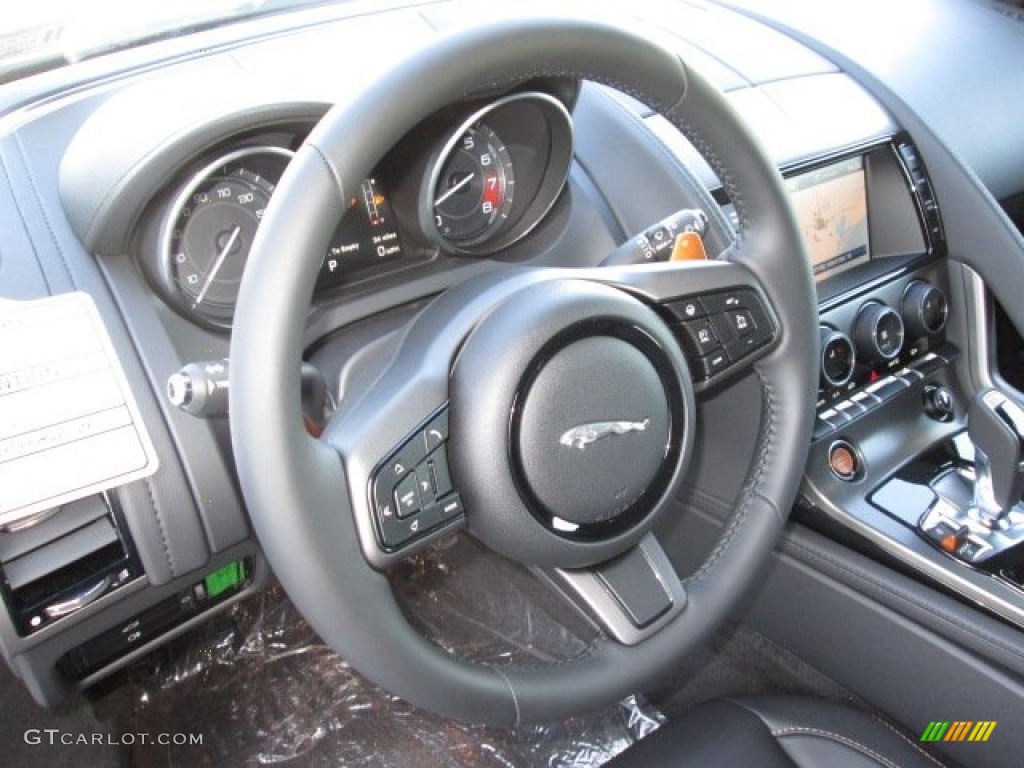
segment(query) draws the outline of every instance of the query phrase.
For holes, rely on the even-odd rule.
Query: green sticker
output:
[[[246,576],[244,563],[240,562],[234,562],[206,576],[204,580],[206,591],[209,597],[216,597],[225,592],[237,587],[244,581]]]

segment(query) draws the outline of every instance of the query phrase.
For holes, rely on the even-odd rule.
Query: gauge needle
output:
[[[469,183],[473,178],[475,174],[471,173],[456,184],[448,189],[445,193],[435,200],[434,205],[439,206],[449,198]]]
[[[207,277],[196,299],[192,305],[193,309],[197,308],[202,301],[229,253],[240,233],[241,225],[236,225],[227,242],[221,251],[209,272]]]

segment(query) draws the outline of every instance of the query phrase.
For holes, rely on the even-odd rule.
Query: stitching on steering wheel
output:
[[[773,389],[761,372],[757,371],[758,378],[761,386],[764,414],[764,425],[761,429],[755,449],[759,452],[757,462],[748,482],[743,490],[741,500],[736,513],[725,532],[719,540],[711,554],[692,576],[684,580],[684,585],[698,584],[727,550],[736,533],[743,524],[750,509],[754,496],[765,498],[759,494],[759,490],[764,473],[768,454],[772,451],[776,427],[775,399]]]
[[[662,140],[645,125],[644,118],[635,113],[605,91],[596,91],[597,97],[622,116],[633,128],[635,137],[654,149],[672,169],[675,173],[684,178],[692,193],[707,205],[706,215],[714,224],[705,235],[706,242],[712,236],[716,241],[715,252],[719,254],[724,253],[733,243],[733,228],[700,180],[696,176],[668,147]],[[671,122],[671,118],[665,118]]]
[[[492,81],[470,92],[464,92],[463,97],[479,96],[481,91],[500,91],[532,79],[541,78],[569,78],[587,80],[615,88],[656,109],[663,114],[673,109],[676,105],[669,107],[655,100],[651,96],[613,78],[604,77],[577,70],[548,70],[540,69],[523,71],[507,78]],[[687,84],[683,83],[683,95],[685,95]]]
[[[342,210],[347,210],[348,206],[345,205],[346,198],[344,190],[344,185],[338,172],[319,146],[314,143],[306,142],[307,145],[311,147],[331,176],[335,183],[341,204]]]
[[[727,196],[732,200],[738,217],[738,224],[735,230],[735,247],[739,248],[743,243],[748,217],[744,198],[724,165],[699,132],[686,120],[682,116],[675,114],[675,105],[669,114],[664,114],[684,135],[707,161],[711,168],[718,176],[725,188]]]

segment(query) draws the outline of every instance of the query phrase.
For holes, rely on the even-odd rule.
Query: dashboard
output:
[[[346,286],[367,282],[443,255],[484,256],[509,247],[529,233],[556,202],[568,176],[572,147],[572,125],[567,106],[552,94],[526,90],[487,102],[467,102],[428,119],[400,142],[347,200],[330,243],[326,246],[314,299]],[[228,329],[248,253],[275,188],[295,151],[313,127],[312,123],[233,137],[197,157],[191,157],[148,207],[139,236],[139,264],[156,291],[185,318],[211,328]]]
[[[3,93],[0,273],[3,298],[24,301],[77,292],[88,294],[110,338],[95,342],[112,353],[115,384],[148,461],[127,473],[101,466],[58,504],[37,504],[0,535],[3,603],[0,647],[39,701],[48,704],[95,683],[271,579],[237,487],[225,409],[233,313],[248,254],[294,154],[346,88],[335,73],[357,57],[337,51],[339,34],[357,51],[381,39],[419,45],[452,23],[456,4],[440,2],[363,14],[359,4],[310,13],[284,32],[261,20],[194,41],[166,41],[153,63],[132,53]],[[988,237],[1016,237],[991,227],[980,238],[964,203],[942,142],[853,64],[827,58],[799,34],[711,3],[650,3],[634,9],[641,22],[655,25],[725,92],[776,160],[811,259],[819,303],[821,378],[799,512],[802,520],[913,572],[1015,626],[1024,626],[1024,566],[1014,557],[989,560],[967,533],[950,549],[946,529],[919,527],[937,492],[932,481],[964,469],[967,404],[988,363],[988,299],[972,263]],[[566,75],[540,75],[447,105],[401,137],[338,206],[336,229],[326,243],[307,318],[303,410],[311,432],[351,405],[345,395],[378,377],[402,341],[403,328],[438,295],[470,277],[527,267],[583,268],[693,257],[719,258],[734,245],[736,204],[694,147],[657,114],[625,94]],[[682,294],[662,310],[691,366],[703,415],[735,407],[719,386],[744,356],[772,344],[770,313],[727,295],[702,299]],[[716,435],[692,482],[728,504],[737,494],[713,469],[733,459],[728,434]],[[19,367],[70,379],[71,349],[62,356]],[[444,529],[402,539],[402,558],[443,538]],[[41,385],[5,369],[0,394]],[[0,434],[0,468],[27,452]],[[223,101],[204,97],[198,87],[214,77],[225,84]],[[60,450],[65,439],[50,430],[38,450]],[[109,406],[97,400],[74,418],[93,417]],[[716,37],[714,25],[728,22],[735,34]],[[0,512],[16,506],[0,494]]]

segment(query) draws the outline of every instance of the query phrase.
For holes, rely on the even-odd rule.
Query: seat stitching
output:
[[[815,736],[831,740],[861,752],[887,768],[901,768],[899,766],[869,747],[849,737],[826,730],[808,727],[795,726],[771,731],[772,736],[779,739],[791,736],[806,735]]]
[[[945,764],[909,738],[897,728],[883,718],[873,714],[874,719],[912,747],[921,755],[940,768],[946,768]]]

